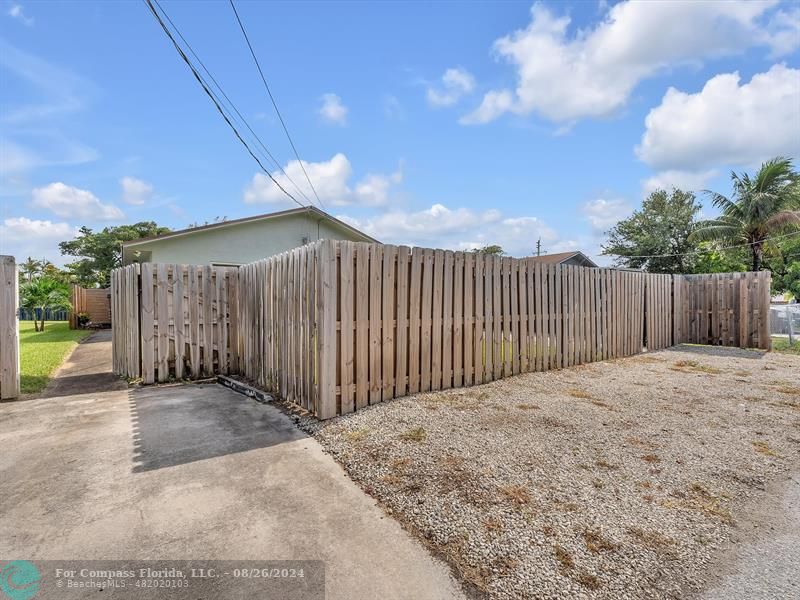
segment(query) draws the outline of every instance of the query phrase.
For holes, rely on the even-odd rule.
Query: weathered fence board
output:
[[[232,304],[231,297],[238,299],[238,269],[212,267],[142,263],[116,269],[111,278],[112,339],[114,372],[130,378],[141,378],[144,383],[164,382],[172,379],[195,378],[238,370],[239,350],[238,301]]]
[[[18,276],[14,256],[0,256],[0,399],[9,399],[18,397],[20,392],[20,366],[18,328]]]
[[[673,275],[672,293],[674,297],[673,321],[674,343],[690,343],[771,349],[768,319],[771,275],[768,271],[741,273],[729,273],[706,275]]]

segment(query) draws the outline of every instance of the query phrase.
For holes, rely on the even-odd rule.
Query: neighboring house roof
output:
[[[582,266],[597,267],[598,265],[580,251],[573,251],[571,252],[566,252],[542,255],[538,256],[526,257],[526,259],[535,262],[539,262],[545,264],[563,264],[569,262]]]
[[[250,223],[256,221],[277,219],[283,217],[305,213],[322,220],[328,220],[339,226],[352,232],[368,242],[380,243],[379,241],[344,222],[313,206],[305,207],[252,216],[173,231],[159,235],[141,238],[124,242],[122,247],[128,247],[157,240],[187,235],[201,231],[234,226],[245,223]]]

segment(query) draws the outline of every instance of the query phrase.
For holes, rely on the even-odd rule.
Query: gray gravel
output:
[[[353,479],[435,552],[445,557],[470,587],[493,598],[669,598],[693,595],[702,590],[705,571],[716,549],[731,537],[743,507],[764,497],[767,484],[786,474],[800,459],[800,358],[795,356],[684,346],[672,350],[543,373],[532,373],[472,388],[422,394],[382,404],[323,424],[305,419],[302,423],[344,467]]]

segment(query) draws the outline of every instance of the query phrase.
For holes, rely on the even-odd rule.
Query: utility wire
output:
[[[249,145],[244,139],[234,124],[229,116],[220,104],[218,99],[182,49],[173,35],[155,8],[152,0],[143,0],[175,48],[181,58],[191,70],[193,75],[214,104],[220,114],[239,140],[262,170],[283,193],[300,207],[307,208],[282,186],[265,167]]]
[[[229,0],[231,6],[254,61],[263,83],[285,133],[293,151],[315,197],[322,207],[325,208],[307,172],[289,132],[265,77],[252,45],[247,34],[234,3],[233,0]]]
[[[311,200],[283,168],[280,163],[272,154],[258,135],[252,128],[233,102],[228,96],[222,87],[183,35],[180,30],[163,8],[157,0],[153,0],[155,4],[169,23],[172,28],[211,80],[227,102],[230,107],[236,114],[239,118],[240,122],[247,128],[274,165],[286,178],[294,187],[301,196],[307,201],[310,206],[314,203]]]
[[[799,231],[777,236],[771,236],[769,239],[758,242],[754,242],[742,244],[719,248],[699,249],[684,253],[648,255],[630,255],[614,253],[601,253],[601,256],[615,256],[623,258],[660,258],[686,256],[697,253],[704,253],[728,250],[762,244],[768,241],[800,235]]]

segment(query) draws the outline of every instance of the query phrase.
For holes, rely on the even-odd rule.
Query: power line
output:
[[[778,236],[772,236],[767,240],[742,244],[719,248],[710,248],[706,250],[699,248],[689,252],[683,253],[648,255],[629,255],[613,253],[601,253],[601,256],[615,256],[623,258],[664,258],[671,257],[686,256],[697,253],[705,253],[728,250],[762,244],[767,241],[800,235],[800,231]]]
[[[283,193],[300,207],[307,208],[282,186],[264,166],[249,145],[244,139],[230,118],[221,105],[218,99],[207,83],[186,55],[169,29],[153,5],[153,0],[143,0],[175,48],[181,58],[191,70],[195,78],[209,97],[225,121],[232,130],[237,138],[256,162],[262,170]]]
[[[155,4],[163,14],[171,26],[211,80],[227,102],[231,109],[235,112],[239,119],[249,131],[275,166],[304,198],[310,204],[314,204],[311,200],[286,172],[281,165],[279,161],[275,158],[258,135],[252,128],[233,102],[196,52],[177,26],[163,8],[157,0],[153,0]]]
[[[229,1],[258,71],[287,138],[302,170],[317,200],[324,209],[324,205],[317,192],[306,170],[302,160],[293,141],[268,84],[248,36],[234,4],[233,0]]]

